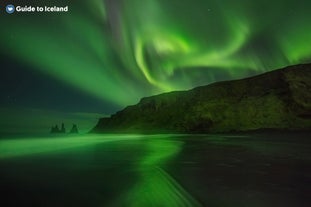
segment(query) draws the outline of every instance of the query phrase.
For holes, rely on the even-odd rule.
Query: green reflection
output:
[[[0,140],[0,161],[9,161],[14,158],[33,158],[28,156],[33,156],[45,158],[46,155],[50,155],[54,153],[61,156],[66,160],[66,157],[77,156],[77,165],[84,166],[91,166],[94,161],[93,159],[104,160],[98,165],[104,165],[105,161],[109,160],[108,163],[112,160],[114,146],[121,155],[134,155],[132,156],[120,158],[124,161],[128,162],[127,169],[123,165],[116,169],[122,171],[133,170],[138,176],[137,182],[129,189],[112,203],[111,206],[144,207],[148,206],[163,207],[198,206],[202,206],[173,178],[174,177],[165,171],[165,166],[170,164],[169,162],[182,151],[183,141],[170,140],[172,136],[164,135],[152,135],[148,136],[142,135],[83,135],[85,136],[66,137],[10,139]],[[86,149],[84,156],[92,159],[87,161],[77,152]],[[143,152],[142,156],[137,159],[135,150],[139,149]],[[108,157],[93,157],[93,152]],[[111,151],[106,151],[103,147],[106,142]],[[59,160],[59,165],[66,164],[67,161]],[[95,179],[107,179],[107,178],[99,176]],[[112,144],[116,141],[116,145],[108,145],[108,142]],[[102,166],[108,169],[112,166]],[[133,179],[129,177],[124,181]],[[117,182],[114,179],[109,182]],[[101,154],[98,150],[103,150]],[[94,147],[99,146],[99,148]]]
[[[125,135],[121,136],[115,135],[106,135],[105,137],[97,135],[84,135],[80,136],[56,137],[30,138],[6,139],[0,140],[0,159],[13,158],[15,157],[26,156],[49,153],[66,151],[66,150],[98,144],[108,142],[113,142],[125,140],[133,140],[141,138],[140,136],[136,135]]]
[[[148,153],[145,157],[141,159],[138,165],[137,170],[140,176],[139,182],[131,189],[127,193],[122,201],[124,206],[134,207],[159,206],[164,207],[201,206],[174,178],[163,169],[164,165],[168,163],[168,161],[178,154],[182,148],[183,142],[179,141],[174,141],[164,140],[148,140],[145,146]]]

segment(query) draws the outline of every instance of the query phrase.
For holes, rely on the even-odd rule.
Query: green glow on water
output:
[[[126,202],[126,206],[133,207],[158,206],[169,207],[178,207],[182,206],[189,207],[201,206],[176,180],[170,175],[160,168],[153,167],[148,170],[142,171],[142,178],[139,183],[135,185],[133,189],[128,192]]]
[[[113,135],[110,136],[108,135],[103,138],[103,136],[95,135],[84,135],[86,136],[58,137],[46,137],[40,138],[6,139],[0,140],[0,159],[4,159],[24,156],[37,155],[43,155],[48,153],[59,152],[63,152],[67,150],[82,147],[108,142],[127,140],[133,140],[141,138],[136,135],[121,136]]]
[[[139,174],[141,179],[134,187],[127,192],[124,199],[121,199],[125,206],[134,207],[157,206],[169,207],[192,206],[201,206],[172,176],[165,171],[163,167],[181,151],[183,143],[184,142],[159,139],[157,140],[148,140],[144,147],[147,149],[147,155],[141,159],[138,165],[137,171]]]
[[[137,158],[127,157],[123,158],[132,164],[132,169],[138,176],[137,182],[131,187],[114,202],[112,206],[144,207],[147,206],[176,207],[185,206],[201,206],[182,186],[182,185],[175,180],[172,175],[165,171],[165,167],[173,158],[179,154],[183,147],[183,142],[179,141],[171,140],[172,135],[87,135],[81,136],[37,138],[11,139],[0,140],[0,160],[10,161],[11,158],[28,159],[32,156],[43,158],[47,155],[56,153],[65,157],[67,152],[73,153],[82,149],[87,149],[85,156],[92,152],[92,146],[102,146],[106,143],[117,143],[117,149],[121,151],[128,151],[131,155],[138,145],[143,153],[141,157]],[[79,157],[81,164],[85,164],[83,157]],[[99,176],[98,179],[106,179]],[[107,155],[110,156],[109,152]]]

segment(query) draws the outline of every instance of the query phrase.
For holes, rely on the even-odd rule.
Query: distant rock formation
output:
[[[66,133],[66,131],[64,123],[61,124],[61,129],[59,129],[58,125],[52,126],[50,132],[51,133],[64,133],[62,134]]]
[[[62,123],[60,133],[66,133],[66,129],[65,128],[64,123]]]
[[[65,134],[66,132],[65,126],[63,122],[61,125],[61,129],[59,129],[58,125],[52,126],[50,132],[51,133]],[[72,134],[77,134],[78,132],[78,128],[76,124],[73,124],[73,125],[70,131],[68,132]]]
[[[52,126],[51,129],[50,133],[60,133],[60,131],[58,127],[58,125],[54,125],[56,126]]]
[[[73,124],[73,125],[70,131],[71,134],[77,134],[78,133],[78,129],[76,124]]]
[[[238,80],[220,82],[205,86],[195,88],[188,91],[180,91],[167,93],[141,99],[137,105],[129,106],[108,118],[102,118],[91,132],[98,133],[209,133],[220,132],[249,131],[266,129],[289,130],[311,130],[311,64],[303,64],[301,65],[291,66],[249,78]]]

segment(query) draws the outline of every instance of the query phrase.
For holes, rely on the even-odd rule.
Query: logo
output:
[[[14,13],[15,9],[14,5],[7,5],[6,8],[6,12],[10,14]]]

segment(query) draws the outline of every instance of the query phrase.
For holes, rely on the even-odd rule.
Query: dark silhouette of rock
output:
[[[58,125],[53,126],[51,127],[51,131],[49,132],[54,133],[60,133],[60,131],[58,127]]]
[[[65,128],[64,123],[62,123],[60,133],[66,133],[66,129]]]
[[[65,128],[64,123],[61,124],[61,129],[59,129],[58,125],[52,126],[51,129],[50,133],[66,133],[66,129]]]
[[[70,131],[71,134],[75,134],[78,133],[78,129],[76,124],[73,124],[73,125]]]
[[[100,133],[199,133],[245,131],[250,131],[267,129],[278,130],[311,130],[311,64],[302,64],[268,72],[260,75],[244,79],[238,80],[220,82],[205,86],[198,87],[188,91],[180,91],[167,93],[141,99],[137,105],[129,106],[108,118],[102,118],[91,132]]]

